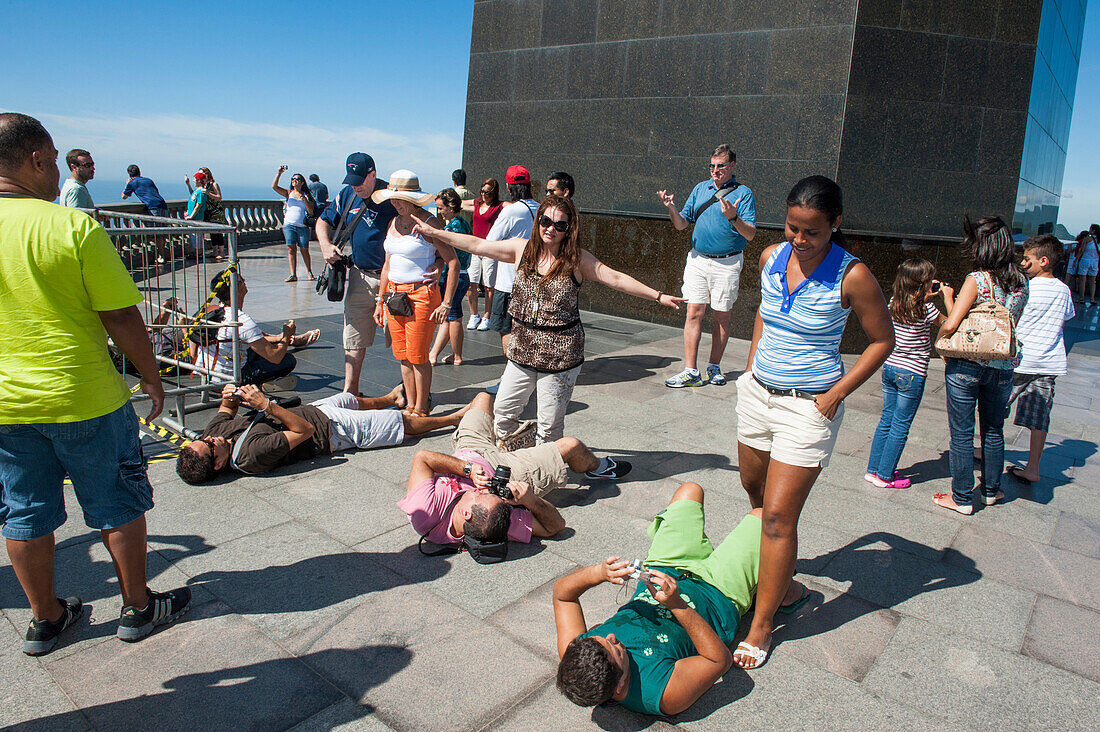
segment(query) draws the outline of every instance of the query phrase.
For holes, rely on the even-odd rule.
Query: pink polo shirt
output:
[[[410,491],[397,505],[405,512],[418,536],[429,532],[427,539],[436,544],[458,543],[461,539],[451,532],[451,513],[447,513],[445,520],[441,521],[452,500],[460,493],[477,490],[472,481],[462,476],[447,474],[436,474],[433,478],[424,480]],[[528,544],[532,539],[533,517],[529,510],[513,508],[507,539]],[[494,469],[482,456],[470,450],[459,450],[454,456],[482,467],[490,477],[494,475]]]

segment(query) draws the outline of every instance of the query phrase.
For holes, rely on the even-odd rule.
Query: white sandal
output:
[[[734,651],[733,656],[745,656],[753,659],[757,663],[753,666],[749,667],[744,667],[746,670],[751,669],[760,668],[765,662],[768,656],[768,651],[761,649],[746,642],[740,642]]]

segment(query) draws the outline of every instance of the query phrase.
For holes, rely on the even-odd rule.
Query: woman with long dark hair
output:
[[[844,414],[843,400],[878,370],[894,348],[894,334],[889,313],[878,282],[867,267],[841,247],[842,192],[837,183],[823,176],[812,176],[799,181],[787,196],[786,241],[766,248],[760,258],[761,303],[757,311],[746,371],[737,380],[738,451],[740,478],[753,508],[763,508],[756,607],[748,634],[733,654],[734,662],[745,669],[763,665],[770,649],[775,612],[792,613],[806,601],[808,591],[793,580],[797,551],[797,525],[803,505],[820,472],[829,461]],[[840,356],[839,346],[849,312],[854,311],[870,342],[847,373]]]
[[[471,315],[466,329],[487,331],[492,310],[493,296],[497,262],[491,258],[472,255],[468,270],[470,285],[468,292]],[[500,200],[498,180],[488,177],[481,186],[479,198],[461,201],[462,211],[472,212],[472,236],[484,239],[488,234],[505,204]],[[479,314],[478,295],[479,285],[484,286],[486,302],[484,318]]]
[[[500,441],[512,435],[519,426],[519,417],[534,391],[537,395],[537,434],[540,441],[549,442],[563,437],[566,409],[584,358],[584,333],[580,318],[578,297],[583,281],[593,280],[617,290],[677,309],[683,299],[659,291],[607,266],[582,247],[578,214],[570,199],[552,195],[546,197],[538,209],[530,238],[495,241],[420,226],[419,233],[428,239],[502,262],[518,265],[509,312],[514,323],[506,354],[508,360],[495,401],[495,430]]]
[[[967,516],[973,513],[975,500],[973,440],[976,408],[980,427],[982,470],[977,499],[987,506],[1004,500],[1000,485],[1004,464],[1004,442],[1003,427],[1008,400],[1011,393],[1013,372],[1021,359],[1017,348],[1017,356],[1009,359],[979,361],[959,358],[945,358],[946,394],[951,439],[949,460],[953,493],[933,495],[935,504]],[[993,300],[1009,309],[1014,323],[1018,321],[1028,299],[1028,281],[1018,263],[1011,230],[1000,217],[984,217],[975,225],[967,216],[964,220],[964,250],[974,263],[974,269],[968,274],[940,331],[941,337],[953,335],[973,306]]]
[[[297,281],[297,264],[296,249],[300,252],[307,271],[309,280],[316,280],[311,268],[311,261],[308,247],[311,229],[305,223],[307,217],[315,214],[315,204],[312,194],[308,188],[303,173],[292,174],[289,190],[278,185],[282,175],[289,167],[282,164],[278,169],[271,188],[285,200],[283,225],[282,229],[288,249],[290,273],[284,282],[291,283]]]
[[[204,166],[199,168],[199,172],[203,173],[203,187],[205,195],[204,221],[220,224],[228,224],[222,201],[223,195],[222,190],[208,167]],[[212,233],[210,236],[212,249],[215,255],[215,261],[223,261],[227,252],[225,244],[225,235],[221,233]],[[193,194],[190,177],[184,177],[190,195]],[[199,183],[199,176],[195,175],[197,186]]]

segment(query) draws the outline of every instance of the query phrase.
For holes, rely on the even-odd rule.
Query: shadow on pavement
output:
[[[595,385],[613,383],[630,382],[652,378],[680,359],[666,356],[644,355],[623,355],[619,356],[603,356],[586,361],[577,380],[577,386]]]
[[[823,594],[811,591],[811,600],[807,608],[788,618],[777,614],[777,619],[787,621],[775,632],[776,643],[810,637],[831,631],[881,608],[893,608],[918,595],[952,587],[973,583],[982,577],[972,559],[949,547],[939,562],[923,558],[932,548],[889,532],[874,532],[861,537],[838,549],[808,560],[799,560],[798,571],[809,576],[826,577],[838,582],[850,582],[849,590],[822,604]]]
[[[213,570],[196,575],[187,582],[191,586],[200,585],[232,607],[232,612],[243,614],[275,614],[318,610],[338,604],[346,600],[404,585],[432,581],[441,577],[449,571],[449,565],[444,561],[424,563],[414,580],[384,570],[384,559],[404,564],[411,558],[417,560],[421,558],[415,544],[394,555],[368,552],[348,552],[312,557],[285,565],[273,565],[260,569],[232,570]]]
[[[409,649],[393,646],[368,646],[358,649],[330,649],[295,658],[286,657],[212,671],[180,675],[163,682],[164,693],[148,694],[120,701],[85,707],[80,710],[40,718],[14,726],[18,730],[86,729],[89,723],[101,729],[213,730],[284,729],[308,718],[341,700],[342,696],[330,687],[319,689],[312,668],[339,668],[355,662],[361,666],[364,654],[372,656],[371,673],[359,676],[354,681],[356,688],[348,690],[353,699],[361,699],[367,692],[407,666],[414,655]],[[345,724],[372,714],[375,709],[369,705],[349,705],[348,717],[336,721]]]

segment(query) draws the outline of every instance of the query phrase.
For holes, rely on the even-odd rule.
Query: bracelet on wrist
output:
[[[661,298],[664,294],[663,292],[659,291],[655,299],[655,301],[659,303]]]

